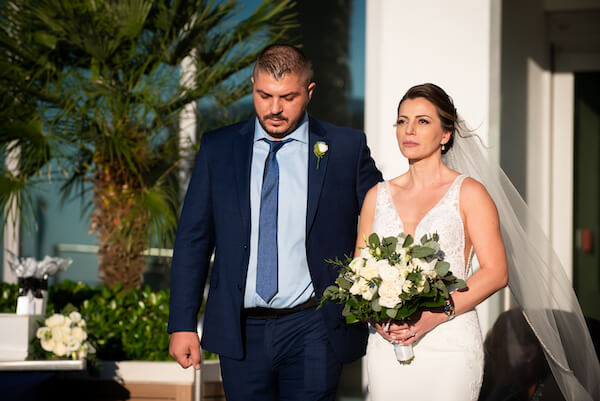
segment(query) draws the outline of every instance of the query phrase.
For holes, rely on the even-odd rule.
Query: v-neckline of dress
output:
[[[446,192],[443,195],[422,217],[415,226],[414,233],[410,234],[414,239],[420,225],[427,216],[445,199],[456,184],[458,180],[463,174],[459,174],[453,181]],[[390,182],[386,181],[388,193],[392,206],[395,215],[398,219],[402,227],[402,230],[405,234],[410,235],[405,232],[405,225],[396,207],[391,191],[390,186]]]

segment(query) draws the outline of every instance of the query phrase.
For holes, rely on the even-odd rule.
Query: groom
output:
[[[332,125],[307,116],[306,109],[314,90],[311,64],[299,49],[286,45],[273,45],[264,50],[258,58],[253,73],[253,101],[257,118],[204,133],[182,212],[175,243],[172,267],[170,314],[168,330],[171,334],[170,354],[184,367],[200,367],[200,343],[196,333],[197,317],[209,271],[210,256],[215,252],[203,325],[202,348],[219,355],[225,393],[228,400],[334,400],[342,364],[360,358],[365,353],[367,330],[364,325],[345,325],[339,305],[327,304],[317,311],[316,306],[325,288],[334,282],[338,272],[323,260],[354,253],[358,217],[365,193],[382,178],[370,156],[364,133]]]

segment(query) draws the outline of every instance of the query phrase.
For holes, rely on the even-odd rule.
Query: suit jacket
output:
[[[204,133],[182,210],[175,242],[172,264],[170,310],[168,331],[196,331],[198,311],[202,303],[205,284],[209,274],[209,261],[214,249],[215,255],[210,278],[209,293],[206,301],[201,344],[203,349],[232,358],[241,359],[244,354],[242,335],[242,311],[250,248],[250,171],[254,134],[254,119]],[[382,178],[371,157],[364,133],[309,118],[308,190],[306,250],[309,269],[317,297],[321,296],[326,287],[334,282],[338,272],[333,266],[326,263],[325,259],[352,255],[355,244],[357,231],[357,220],[366,192]],[[367,328],[362,324],[347,325],[341,314],[341,306],[328,303],[317,311],[322,316],[332,345],[341,362],[348,362],[365,355]],[[328,143],[329,149],[321,159],[318,167],[313,148],[317,141]]]

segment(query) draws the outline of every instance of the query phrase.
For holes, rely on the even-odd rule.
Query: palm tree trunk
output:
[[[99,277],[101,281],[111,287],[122,284],[124,288],[139,287],[143,281],[143,276],[146,266],[146,257],[142,254],[146,247],[148,222],[145,215],[139,213],[139,209],[135,211],[136,203],[133,199],[133,191],[128,190],[128,186],[113,182],[108,175],[104,175],[103,179],[97,180],[94,187],[95,199],[95,209],[91,216],[92,228],[97,234],[99,245]]]

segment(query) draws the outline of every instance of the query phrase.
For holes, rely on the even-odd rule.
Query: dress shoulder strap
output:
[[[453,205],[460,211],[460,191],[465,178],[468,176],[460,174],[462,175],[457,176],[449,189],[445,198],[445,202],[449,202]]]

